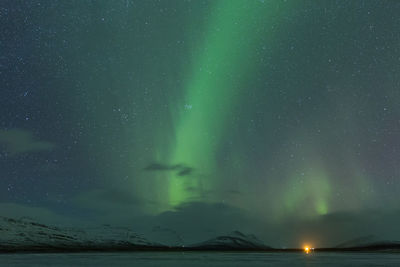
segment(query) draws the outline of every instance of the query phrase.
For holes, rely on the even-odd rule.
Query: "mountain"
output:
[[[389,241],[381,240],[376,237],[372,235],[367,235],[369,236],[364,236],[347,241],[340,244],[335,247],[335,249],[344,250],[392,250],[394,249],[399,250],[400,248],[400,242],[398,241]]]
[[[79,251],[88,250],[121,250],[155,248],[160,248],[164,246],[149,241],[137,234],[126,228],[115,228],[105,225],[97,228],[75,229],[61,228],[38,223],[30,219],[15,219],[4,217],[0,217],[0,251],[36,251],[75,250]]]
[[[247,235],[242,233],[238,231],[235,231],[227,235],[220,236],[207,240],[207,241],[195,244],[189,246],[189,248],[196,250],[261,250],[270,249],[272,248],[263,244],[263,242],[258,239],[253,235]]]
[[[175,231],[165,228],[160,227],[153,229],[155,233],[165,233],[165,239],[174,245],[165,246],[155,242],[150,241],[127,228],[118,228],[107,225],[83,229],[55,227],[36,222],[28,218],[16,219],[4,217],[0,217],[0,252],[35,251],[45,252],[58,251],[112,251],[135,250],[243,250],[255,250],[270,249],[253,235],[246,235],[236,230],[228,235],[221,236],[196,244],[184,248],[182,239]]]
[[[335,248],[347,248],[363,246],[367,244],[370,244],[378,241],[377,237],[372,235],[366,235],[368,236],[363,236],[353,239],[346,241],[337,245]]]
[[[176,231],[172,229],[158,225],[159,226],[155,226],[148,232],[146,232],[146,237],[152,240],[163,244],[168,246],[169,247],[184,247],[185,242],[184,241],[183,236],[182,236]]]

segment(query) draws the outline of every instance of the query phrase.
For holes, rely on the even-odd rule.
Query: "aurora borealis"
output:
[[[256,51],[255,47],[258,38],[251,30],[271,24],[269,10],[260,8],[260,3],[254,1],[247,3],[240,1],[227,2],[223,1],[214,3],[209,12],[209,18],[206,26],[204,39],[200,41],[199,47],[195,49],[195,55],[189,68],[193,71],[184,81],[184,102],[180,103],[180,107],[184,107],[185,103],[190,103],[187,108],[176,115],[175,141],[171,153],[164,159],[173,163],[184,162],[192,166],[200,167],[206,171],[204,178],[194,177],[188,181],[177,177],[169,177],[169,199],[171,205],[181,204],[193,196],[201,196],[202,190],[211,190],[217,181],[216,177],[212,177],[212,173],[216,171],[216,149],[224,137],[225,123],[229,118],[229,114],[233,112],[235,104],[240,98],[244,80],[248,77],[248,72],[253,69],[253,55]],[[191,186],[193,189],[188,192],[184,187]]]
[[[0,47],[0,212],[19,216],[40,216],[47,219],[121,224],[139,228],[161,225],[183,233],[188,239],[212,235],[225,229],[237,229],[255,233],[269,242],[284,246],[298,245],[306,238],[315,243],[329,244],[369,234],[400,239],[400,233],[395,226],[399,223],[400,179],[400,2],[371,0],[337,1],[208,0],[140,1],[128,0],[18,1],[7,0],[0,3],[0,22],[3,26]]]

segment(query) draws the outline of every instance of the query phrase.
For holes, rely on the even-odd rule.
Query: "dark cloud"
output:
[[[168,171],[175,170],[181,167],[178,163],[178,165],[169,165],[157,163],[152,163],[150,164],[143,169],[146,171]]]
[[[25,130],[19,129],[12,129],[8,130],[0,130],[0,146],[2,146],[6,152],[10,153],[11,155],[15,155],[23,153],[37,152],[44,151],[49,151],[54,148],[54,144],[46,141],[40,141],[36,140],[31,132]]]
[[[221,203],[190,202],[181,205],[170,211],[164,212],[153,218],[154,222],[164,227],[172,230],[180,234],[187,244],[194,242],[201,241],[215,236],[221,234],[234,231],[239,229],[244,231],[251,230],[246,225],[251,225],[243,211],[232,206]]]
[[[142,170],[149,171],[176,171],[178,176],[188,176],[192,174],[194,170],[194,168],[181,164],[170,165],[158,163],[151,163]]]
[[[159,226],[154,226],[147,236],[151,237],[151,240],[156,240],[161,243],[164,244],[170,245],[181,246],[185,244],[183,237],[177,231],[161,226],[157,225]]]
[[[193,168],[188,167],[184,167],[178,171],[177,175],[180,176],[187,176],[191,174],[194,170]]]

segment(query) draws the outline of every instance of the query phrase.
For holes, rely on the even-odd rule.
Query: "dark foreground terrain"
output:
[[[109,226],[104,226],[84,229],[73,229],[61,228],[38,223],[30,219],[18,219],[0,217],[0,253],[15,253],[19,252],[42,253],[99,252],[132,252],[136,251],[159,252],[242,252],[256,253],[263,252],[276,253],[291,252],[295,253],[304,252],[302,248],[283,249],[270,247],[265,244],[253,235],[247,235],[237,231],[198,243],[184,246],[169,246],[151,241],[127,228],[116,228]],[[349,241],[332,248],[316,248],[311,254],[330,252],[340,253],[349,252],[387,252],[396,253],[400,252],[400,242],[390,242],[374,241],[368,240],[367,244],[357,241]]]

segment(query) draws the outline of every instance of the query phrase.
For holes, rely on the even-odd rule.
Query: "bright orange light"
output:
[[[304,246],[304,251],[306,254],[313,253],[315,249],[314,248],[314,247],[307,245]]]

